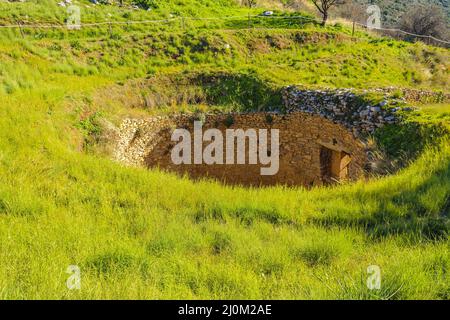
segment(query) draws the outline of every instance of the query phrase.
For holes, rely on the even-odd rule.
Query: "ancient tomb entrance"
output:
[[[287,114],[261,113],[231,114],[208,114],[200,116],[182,115],[125,120],[121,128],[120,139],[116,152],[116,159],[127,164],[160,169],[188,176],[194,179],[211,178],[232,185],[256,186],[283,185],[307,187],[335,183],[339,181],[354,180],[363,175],[366,162],[366,155],[363,143],[359,140],[346,128],[320,116],[301,112],[295,112]],[[229,130],[241,130],[246,133],[254,129],[257,134],[265,131],[272,132],[274,128],[279,131],[278,171],[272,175],[261,175],[261,169],[269,166],[251,162],[246,151],[245,160],[240,163],[227,164],[224,150],[223,163],[207,163],[201,162],[173,163],[173,151],[177,144],[173,139],[174,130],[182,128],[192,137],[191,159],[195,158],[195,124],[199,122],[200,117],[203,133],[212,128],[222,133],[224,138]],[[270,147],[264,150],[258,149],[259,154],[264,153],[270,156],[274,151]],[[201,146],[204,150],[212,141],[200,141]],[[251,143],[247,138],[244,148],[248,152]],[[238,154],[237,143],[234,147],[234,154]]]
[[[351,155],[345,151],[338,148],[333,148],[329,146],[321,146],[320,152],[320,156],[321,178],[323,184],[331,184],[331,183],[347,181],[349,178],[349,169],[352,159]]]

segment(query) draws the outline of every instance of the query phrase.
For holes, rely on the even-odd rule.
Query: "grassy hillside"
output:
[[[214,1],[202,0],[164,1],[153,0],[124,1],[124,7],[119,7],[118,4],[112,5],[103,5],[99,0],[99,4],[95,5],[86,0],[72,1],[82,9],[82,22],[115,21],[118,19],[127,20],[134,20],[139,18],[168,17],[171,15],[198,16],[208,15],[210,17],[222,15],[229,15],[246,12],[235,0],[218,0]],[[67,7],[59,6],[59,1],[51,0],[31,0],[21,3],[9,3],[5,1],[0,2],[0,16],[3,21],[14,21],[18,20],[31,21],[35,21],[40,23],[51,22],[64,22],[67,15]],[[139,9],[133,8],[134,3],[141,5]],[[146,7],[151,9],[146,10]]]
[[[117,125],[123,117],[202,109],[239,110],[269,108],[278,103],[276,93],[281,86],[296,83],[312,88],[327,87],[351,87],[360,88],[394,86],[443,91],[449,87],[449,50],[389,40],[360,32],[352,39],[351,31],[340,25],[323,28],[314,24],[290,23],[285,20],[252,20],[249,31],[247,19],[213,22],[185,21],[184,29],[180,21],[167,25],[102,26],[74,31],[47,29],[0,30],[0,299],[182,298],[305,299],[449,299],[450,285],[449,227],[450,195],[450,140],[446,134],[414,136],[398,127],[380,133],[380,143],[402,142],[402,148],[421,151],[408,166],[394,175],[332,187],[311,189],[275,187],[262,189],[224,186],[212,181],[195,182],[156,170],[123,167],[99,152],[105,120]],[[182,6],[168,0],[160,9],[147,12],[134,10],[131,14],[138,19],[162,17],[176,9],[193,16],[247,15],[248,11],[225,1],[198,1]],[[12,21],[26,12],[32,22],[65,21],[61,9],[46,2],[20,4],[0,3],[0,22]],[[449,105],[435,103],[405,119],[405,124],[449,126]],[[119,8],[99,6],[87,10],[88,21],[107,19],[109,11],[114,18],[127,20]],[[366,285],[368,265],[379,265],[382,271],[382,290],[370,291]],[[68,265],[79,265],[82,273],[82,290],[66,290]],[[160,95],[160,102],[146,106],[138,103],[146,89],[133,84],[149,82]],[[176,104],[180,92],[188,97],[197,93],[211,97],[200,105],[188,99]],[[174,78],[186,84],[175,90],[166,82]]]

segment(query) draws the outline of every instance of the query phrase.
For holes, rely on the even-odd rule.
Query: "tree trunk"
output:
[[[323,14],[322,26],[325,26],[327,22],[328,18],[328,12],[327,12]]]

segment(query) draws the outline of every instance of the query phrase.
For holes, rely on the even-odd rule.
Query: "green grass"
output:
[[[117,30],[117,38],[85,31],[72,37],[45,35],[39,40],[27,35],[25,39],[3,39],[0,44],[0,298],[5,299],[165,299],[169,298],[238,299],[449,299],[449,282],[450,140],[441,132],[430,143],[424,143],[430,134],[419,135],[420,149],[410,143],[405,146],[419,152],[415,161],[395,175],[328,188],[305,189],[277,187],[258,189],[227,187],[211,181],[195,182],[159,171],[124,167],[84,147],[88,136],[99,133],[98,117],[117,123],[124,116],[153,114],[184,107],[170,105],[166,100],[151,110],[126,106],[137,93],[127,87],[133,81],[154,81],[153,86],[142,89],[144,94],[153,89],[170,97],[178,93],[163,81],[177,76],[188,84],[180,89],[203,98],[206,109],[211,102],[220,110],[242,110],[276,103],[276,89],[285,84],[300,83],[309,87],[329,87],[351,86],[361,88],[391,85],[442,90],[448,86],[448,50],[367,37],[353,43],[344,30],[307,26],[297,30],[199,30],[188,33],[160,31],[149,37],[134,31]],[[380,266],[382,273],[382,290],[369,291],[366,286],[367,268],[370,264]],[[69,275],[64,272],[70,264],[81,267],[81,290],[68,290],[65,283]],[[428,116],[416,114],[409,121],[427,125],[448,121],[439,113],[428,112]],[[53,14],[35,5],[36,22]],[[19,4],[12,12],[1,11],[6,20],[19,7],[33,4]],[[232,51],[220,51],[225,43],[231,44]],[[229,95],[221,96],[219,90],[228,90]],[[248,87],[252,88],[253,95],[248,96]],[[234,12],[242,9],[226,7]]]
[[[421,105],[420,108],[422,110],[426,113],[429,114],[435,114],[441,117],[446,117],[450,115],[450,104],[446,103],[441,103],[439,104],[431,104]]]
[[[116,5],[93,5],[90,1],[83,0],[79,1],[73,1],[73,4],[80,6],[82,10],[82,22],[115,21],[119,19],[123,21],[130,20],[147,20],[158,17],[168,18],[170,14],[174,15],[197,16],[208,15],[208,16],[231,15],[246,12],[249,11],[239,6],[232,0],[218,0],[213,2],[209,1],[195,0],[171,1],[154,1],[158,4],[151,11],[141,10],[136,10],[131,7],[132,1],[124,1],[125,5],[123,8]],[[24,3],[15,4],[11,4],[3,2],[0,3],[1,12],[0,17],[3,21],[14,21],[24,19],[28,21],[42,23],[57,22],[64,23],[67,12],[67,8],[58,6],[57,1],[45,0],[31,0]]]
[[[55,141],[56,128],[31,126],[24,132],[17,117],[2,117],[2,128],[8,127],[10,142],[3,132],[1,204],[1,276],[2,298],[311,298],[361,298],[396,293],[393,298],[445,298],[448,291],[448,245],[446,238],[448,206],[450,148],[445,140],[439,150],[429,150],[412,166],[396,176],[332,189],[296,190],[277,188],[258,190],[225,187],[209,182],[196,183],[153,171],[123,168],[109,161],[69,151]],[[389,292],[367,292],[361,278],[367,266],[372,264],[380,265]],[[66,291],[64,271],[70,263],[82,267],[82,291]],[[28,112],[25,122],[34,123],[44,120],[33,112]],[[21,145],[19,153],[11,148]],[[348,287],[341,288],[340,282],[347,283]]]
[[[282,85],[295,83],[316,87],[354,87],[358,88],[396,86],[431,89],[444,87],[448,84],[446,51],[442,49],[430,48],[420,44],[406,44],[399,42],[382,40],[351,43],[341,39],[319,40],[319,43],[308,43],[320,38],[328,33],[312,31],[256,31],[202,31],[186,34],[161,32],[150,37],[129,35],[117,40],[101,37],[97,40],[84,39],[63,41],[50,40],[30,41],[26,40],[4,41],[0,46],[1,63],[0,85],[5,93],[11,93],[18,89],[33,89],[43,81],[47,82],[60,75],[75,75],[83,78],[91,76],[105,76],[111,80],[123,81],[129,78],[138,78],[147,77],[160,73],[200,70],[215,72],[238,72],[253,73],[264,81]],[[50,79],[44,77],[48,74],[53,74]],[[114,74],[110,74],[110,69],[114,69]],[[227,43],[232,49],[226,48]],[[418,70],[425,70],[421,74]]]

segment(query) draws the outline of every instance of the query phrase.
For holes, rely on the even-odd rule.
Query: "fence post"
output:
[[[353,20],[352,35],[352,37],[354,37],[355,31],[355,20]]]
[[[22,29],[22,28],[21,24],[19,20],[16,20],[17,23],[21,34],[22,38],[25,38],[24,33]]]

